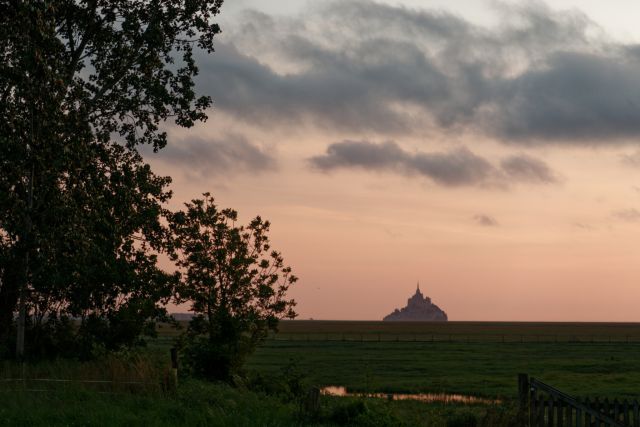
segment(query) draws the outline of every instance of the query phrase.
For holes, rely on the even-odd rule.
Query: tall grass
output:
[[[333,398],[323,397],[321,414],[313,418],[301,415],[297,404],[284,402],[272,396],[219,384],[189,380],[180,384],[177,393],[168,396],[121,393],[98,393],[86,390],[68,390],[53,392],[37,392],[19,391],[10,394],[0,393],[0,426],[31,426],[35,427],[54,426],[185,426],[292,427],[299,426],[330,427],[334,426],[405,427],[510,427],[511,414],[508,409],[478,406],[461,406],[402,401],[388,402],[382,399]]]
[[[222,384],[210,384],[194,381],[187,381],[179,387],[178,392],[170,395],[135,393],[101,393],[84,389],[73,389],[39,392],[20,390],[9,393],[0,393],[0,426],[173,426],[177,425],[190,426],[289,426],[300,425],[295,416],[295,408],[271,398],[235,389]]]
[[[133,352],[107,355],[94,361],[82,362],[63,359],[32,364],[22,364],[4,361],[0,363],[0,391],[16,391],[20,390],[31,391],[62,390],[86,390],[117,393],[121,392],[138,393],[159,393],[170,390],[172,386],[169,365],[167,361],[151,353]]]
[[[492,414],[497,409],[487,406],[425,404],[418,402],[387,401],[383,399],[338,398],[321,396],[321,411],[313,416],[303,413],[298,399],[264,391],[257,391],[183,378],[177,388],[168,394],[162,385],[169,366],[168,355],[147,352],[111,355],[92,362],[61,360],[28,365],[4,362],[0,366],[1,379],[26,379],[22,381],[6,381],[0,385],[0,426],[172,426],[177,425],[200,426],[364,426],[378,427],[403,426],[448,427],[459,425],[459,421],[477,420],[477,426],[505,426]],[[40,379],[69,380],[62,382],[41,382]]]

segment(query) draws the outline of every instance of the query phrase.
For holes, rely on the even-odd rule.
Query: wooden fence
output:
[[[597,399],[581,399],[570,396],[534,378],[530,378],[525,374],[519,374],[520,412],[523,424],[532,427],[640,427],[640,405],[637,400]]]

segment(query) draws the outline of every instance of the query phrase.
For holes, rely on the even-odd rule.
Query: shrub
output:
[[[190,323],[186,338],[185,356],[193,373],[209,380],[228,380],[238,373],[246,358],[264,339],[270,331],[276,331],[279,318],[295,318],[295,301],[287,298],[287,291],[297,280],[279,252],[272,250],[268,237],[270,223],[257,217],[246,226],[236,226],[238,214],[230,209],[219,209],[210,195],[206,192],[203,199],[197,199],[185,204],[186,210],[169,215],[170,228],[174,236],[171,242],[171,259],[176,263],[180,283],[177,288],[177,302],[190,302],[192,310],[196,315]]]
[[[475,414],[468,412],[457,413],[452,415],[447,421],[446,427],[478,427],[478,420]]]

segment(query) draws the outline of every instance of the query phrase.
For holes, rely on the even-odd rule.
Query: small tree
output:
[[[277,330],[278,320],[282,318],[295,318],[295,301],[286,298],[287,291],[297,280],[279,252],[271,250],[267,234],[271,223],[256,216],[247,226],[237,226],[237,212],[230,209],[219,210],[209,193],[204,193],[204,199],[198,199],[186,204],[186,211],[180,211],[170,215],[170,227],[174,235],[172,258],[178,268],[181,278],[181,284],[178,288],[178,302],[191,302],[191,309],[196,315],[189,325],[185,352],[186,362],[196,374],[207,378],[228,380],[243,364],[246,358],[267,335],[270,330]]]

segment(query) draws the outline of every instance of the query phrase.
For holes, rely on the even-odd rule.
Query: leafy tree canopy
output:
[[[136,151],[139,144],[150,144],[158,151],[168,140],[160,125],[168,119],[185,128],[206,119],[205,111],[211,104],[210,98],[195,94],[193,79],[198,70],[193,57],[194,48],[213,52],[213,38],[221,30],[212,20],[221,8],[222,0],[145,1],[117,0],[0,1],[0,183],[0,341],[8,342],[22,289],[31,322],[55,322],[61,316],[100,319],[94,331],[125,324],[128,328],[161,312],[161,304],[172,295],[171,279],[156,267],[156,257],[165,245],[166,233],[160,222],[162,206],[170,196],[167,178],[156,176]],[[131,334],[99,333],[104,345],[118,347],[117,337]],[[86,332],[94,322],[84,322],[80,332]]]
[[[297,281],[290,267],[285,266],[282,255],[271,248],[268,236],[270,224],[258,216],[245,226],[237,225],[237,212],[230,209],[219,209],[210,195],[206,192],[203,199],[197,199],[185,205],[186,209],[172,214],[170,218],[170,227],[174,236],[172,256],[181,273],[181,283],[178,289],[179,300],[191,303],[191,308],[197,315],[191,323],[186,355],[191,367],[199,374],[209,378],[226,379],[240,368],[244,360],[266,336],[270,330],[276,330],[279,318],[295,318],[294,301],[285,297],[289,287]]]

